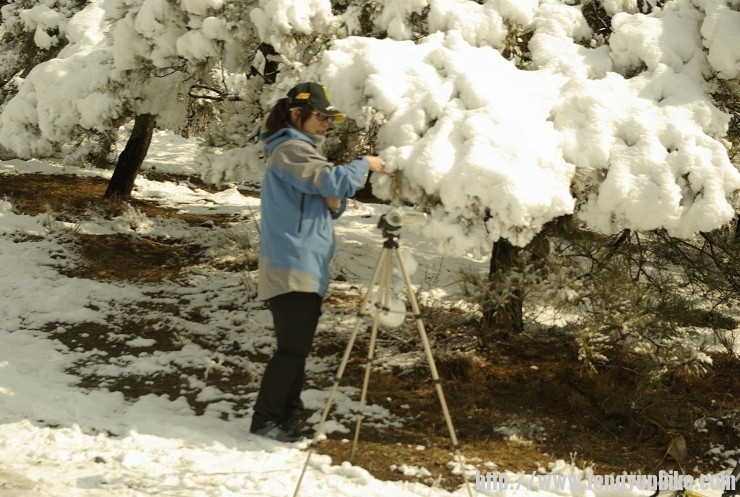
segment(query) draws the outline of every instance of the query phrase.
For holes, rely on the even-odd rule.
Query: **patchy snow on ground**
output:
[[[149,218],[133,209],[114,219],[92,217],[73,224],[54,219],[53,213],[31,216],[17,212],[9,199],[0,199],[0,272],[2,299],[0,306],[0,495],[6,497],[275,496],[292,495],[308,455],[304,444],[283,444],[249,434],[250,407],[238,407],[234,397],[193,377],[188,378],[188,390],[209,406],[198,416],[184,397],[174,398],[150,394],[131,401],[106,387],[123,375],[148,378],[186,366],[228,379],[234,372],[225,366],[219,353],[205,349],[193,337],[213,335],[246,351],[269,353],[272,344],[270,313],[251,299],[253,275],[193,269],[181,280],[134,284],[65,277],[58,269],[65,264],[64,233],[73,230],[85,234],[134,233],[189,240],[208,247],[215,259],[239,248],[235,240],[253,235],[259,214],[259,199],[240,194],[235,188],[211,194],[185,182],[138,179],[134,196],[193,213],[227,213],[237,220],[221,232],[207,227],[188,227],[175,220]],[[313,453],[300,487],[300,496],[465,496],[471,489],[462,485],[454,493],[417,483],[382,482],[360,467]],[[331,272],[344,275],[345,281],[333,283],[333,290],[358,291],[368,282],[384,241],[376,223],[388,207],[354,202],[336,225],[340,245]],[[401,231],[401,251],[413,264],[412,280],[426,297],[454,302],[460,292],[455,282],[461,269],[482,270],[486,262],[472,257],[442,257],[434,244],[410,228]],[[70,348],[50,336],[81,323],[99,323],[112,342],[118,340],[136,352],[110,358],[105,351]],[[158,134],[143,170],[188,174],[194,150],[176,138]],[[162,327],[185,330],[175,351],[157,348],[157,336],[143,336],[139,330],[122,327],[121,313],[135,303],[142,303],[142,318],[161,321]],[[340,386],[326,432],[348,433],[358,396],[357,386]],[[0,174],[110,174],[104,171],[74,169],[45,161],[0,161]],[[322,322],[318,333],[335,333],[344,341],[355,323],[352,313],[334,313]],[[504,491],[472,490],[474,495],[521,496],[553,494],[534,484],[528,472],[524,484]],[[383,406],[369,405],[365,413],[368,423],[391,425],[399,421]],[[309,387],[303,396],[308,409],[320,410],[327,401],[327,389]],[[333,371],[338,365],[336,357],[311,357],[308,367],[311,373]],[[562,462],[539,473],[579,474],[581,470]],[[466,464],[466,473],[472,478],[476,470],[489,471],[495,460]],[[96,388],[81,388],[77,374],[99,378]],[[585,486],[556,492],[560,495],[592,496]],[[258,378],[263,366],[245,360],[240,366]],[[425,474],[426,468],[396,464],[403,473]],[[419,360],[407,357],[385,357],[387,361]],[[614,497],[614,492],[600,491],[597,497]],[[163,313],[165,307],[177,307],[179,312]],[[187,319],[196,309],[202,319]],[[516,426],[507,435],[517,437]],[[451,452],[449,465],[457,464]],[[242,303],[235,312],[232,303]]]

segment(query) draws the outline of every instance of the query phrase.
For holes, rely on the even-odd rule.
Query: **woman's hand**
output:
[[[393,174],[385,171],[385,162],[382,158],[375,156],[365,156],[369,163],[371,171],[376,173],[383,174]]]
[[[337,197],[325,197],[324,201],[326,205],[332,212],[336,212],[340,210],[342,203],[342,199]]]

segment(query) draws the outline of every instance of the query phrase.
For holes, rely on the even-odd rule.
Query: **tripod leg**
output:
[[[372,363],[374,359],[375,346],[379,324],[380,310],[389,308],[390,291],[392,274],[391,265],[392,255],[390,250],[384,248],[381,257],[381,276],[380,283],[377,295],[371,334],[366,361],[364,377],[354,436],[349,461],[354,464],[356,451],[358,443],[360,430],[366,404],[366,399]]]
[[[459,449],[459,445],[442,387],[432,352],[422,319],[420,309],[412,288],[411,282],[397,247],[395,251],[400,271],[403,277],[409,302],[410,302],[417,326],[423,345],[425,354],[439,399],[458,463],[461,469],[462,477],[465,483],[469,496],[472,497],[472,491],[469,482],[465,475],[462,456]]]
[[[362,299],[358,313],[356,324],[350,337],[341,362],[335,377],[335,380],[323,411],[321,419],[313,439],[309,445],[307,456],[298,480],[296,486],[293,497],[297,497],[304,476],[316,443],[321,434],[334,398],[340,382],[342,378],[361,325],[374,287],[381,268],[381,263],[386,255],[383,251],[374,270],[367,291]]]

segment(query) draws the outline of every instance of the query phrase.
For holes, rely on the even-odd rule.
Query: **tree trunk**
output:
[[[521,288],[512,288],[505,302],[501,305],[484,310],[483,324],[489,336],[498,332],[523,332],[523,298]],[[503,238],[493,244],[489,270],[489,284],[495,287],[497,278],[515,267],[518,254],[522,249],[513,245]]]
[[[537,284],[538,280],[547,279],[547,262],[550,250],[550,244],[545,233],[540,231],[526,247],[516,247],[503,238],[493,244],[488,277],[488,304],[484,305],[481,337],[485,342],[511,333],[518,333],[524,330],[523,308],[527,285]]]
[[[136,177],[147,154],[156,123],[154,116],[149,114],[137,115],[131,135],[123,151],[119,157],[117,164],[104,196],[108,198],[116,198],[121,199],[130,198]]]
[[[262,76],[265,84],[273,84],[276,80],[277,75],[279,71],[279,63],[275,60],[273,56],[279,55],[271,44],[261,43],[258,48],[251,66],[249,76],[252,77],[258,75]]]

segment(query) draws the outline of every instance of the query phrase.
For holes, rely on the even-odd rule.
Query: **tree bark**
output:
[[[130,198],[136,177],[147,154],[156,123],[155,116],[148,114],[136,115],[134,126],[130,137],[123,151],[118,159],[117,164],[106,191],[103,197],[123,199]]]
[[[504,304],[484,310],[483,317],[483,325],[489,335],[494,334],[499,331],[504,332],[523,332],[523,298],[521,289],[512,287],[508,298]],[[513,245],[505,239],[501,239],[493,244],[488,276],[490,285],[494,286],[497,277],[514,268],[516,264],[517,257],[522,249]]]
[[[512,333],[518,333],[524,331],[523,309],[527,285],[537,284],[537,280],[547,278],[547,261],[550,250],[550,244],[545,233],[540,231],[526,247],[516,247],[505,239],[501,239],[493,244],[489,268],[488,281],[490,298],[488,307],[483,309],[483,317],[480,336],[486,341]],[[508,284],[511,288],[501,288]],[[517,276],[513,273],[522,273]]]
[[[272,84],[275,82],[279,69],[279,63],[270,57],[279,55],[271,44],[261,43],[259,46],[251,67],[250,70],[250,77],[258,75],[262,76],[265,84]]]

